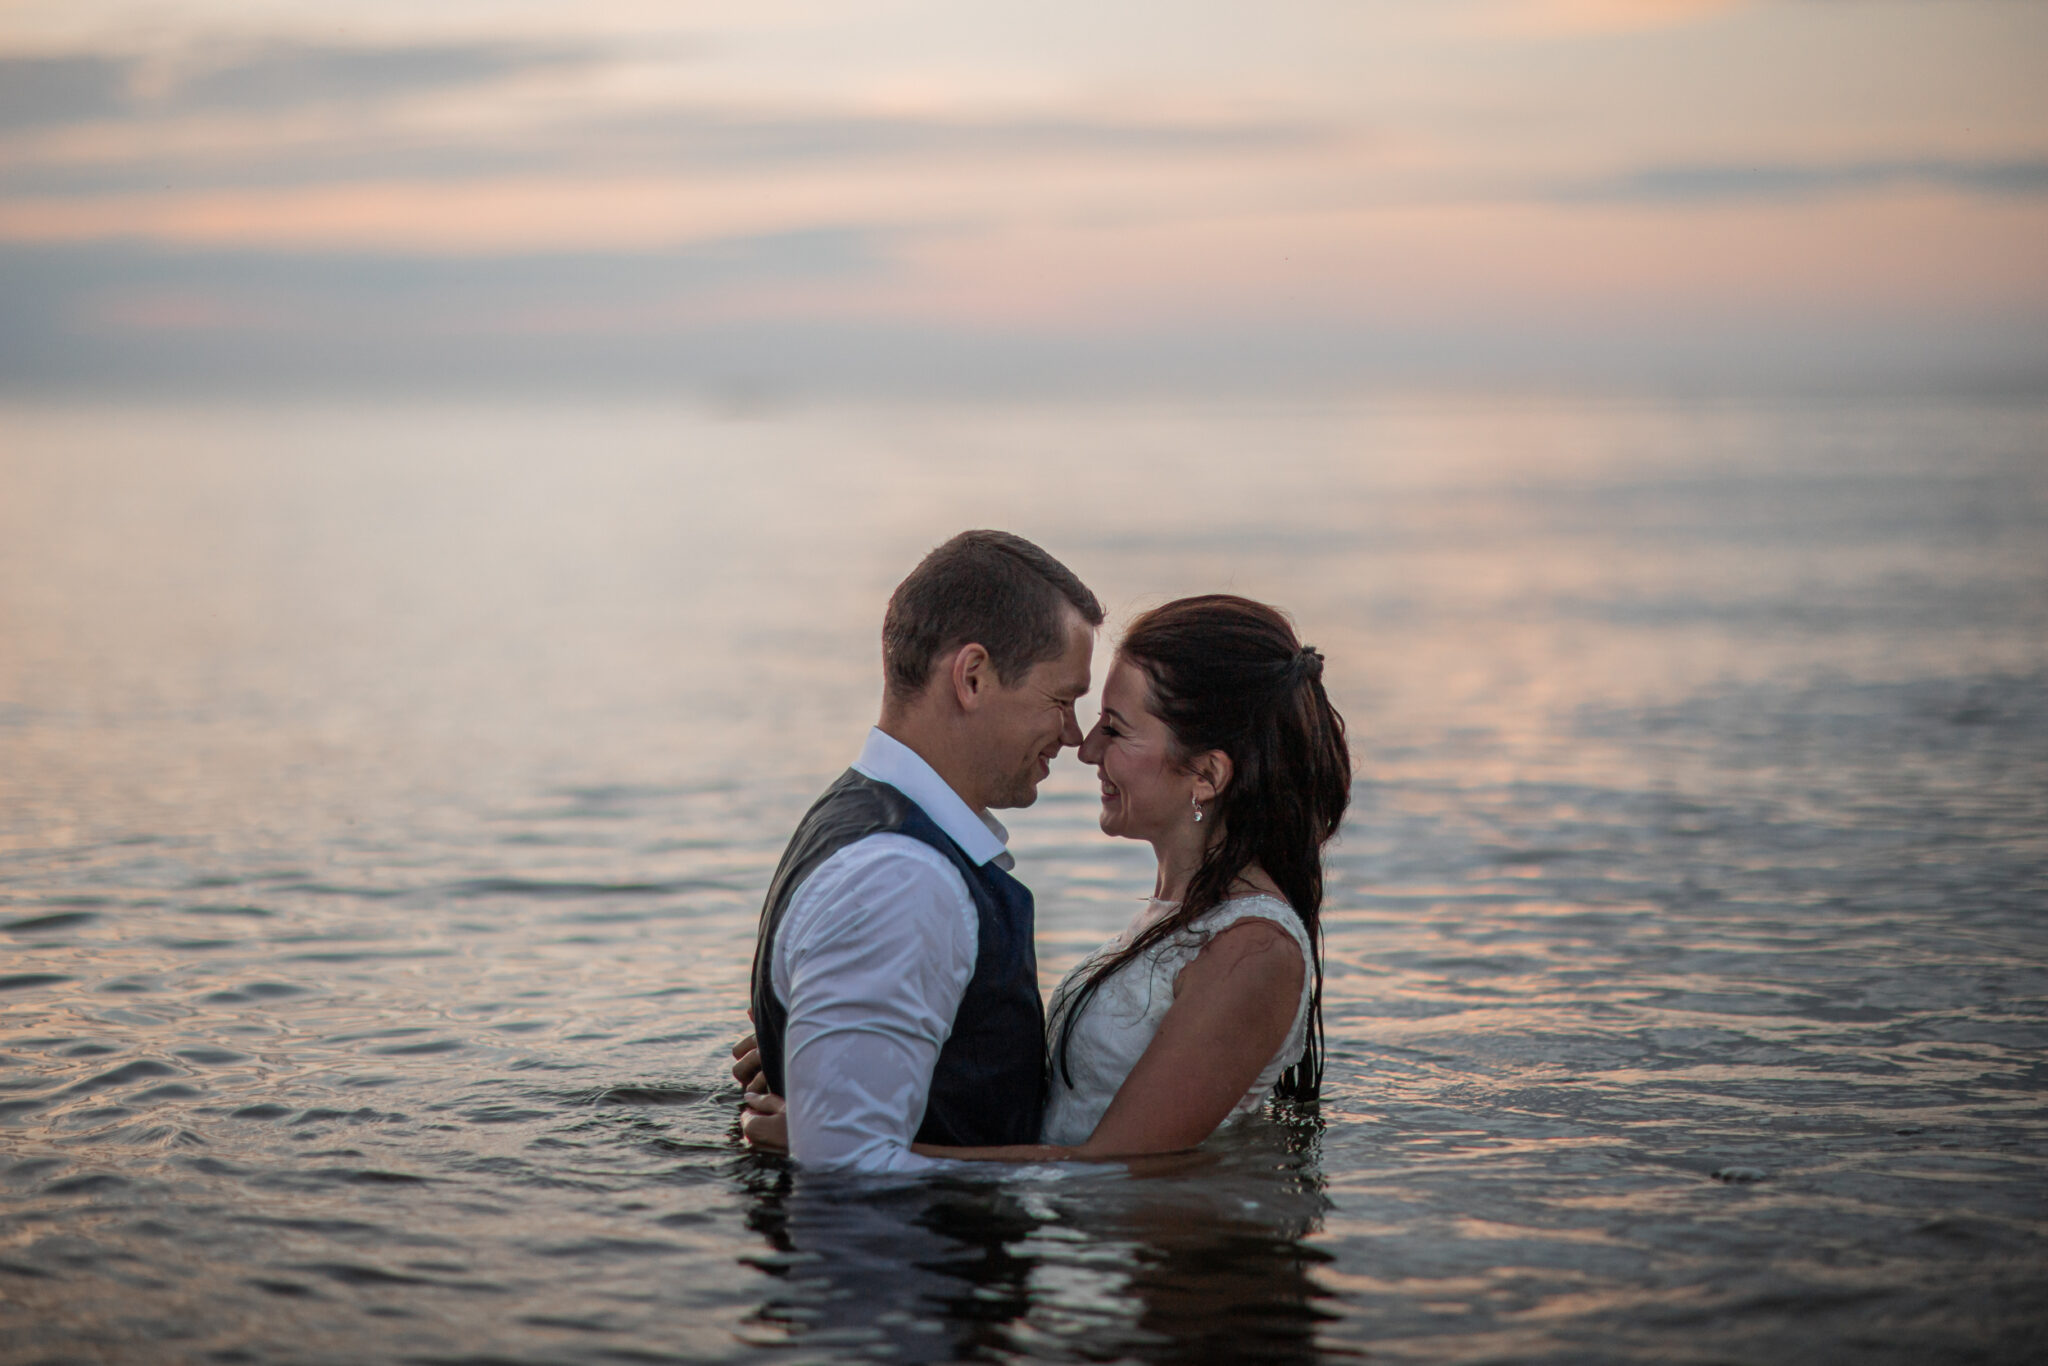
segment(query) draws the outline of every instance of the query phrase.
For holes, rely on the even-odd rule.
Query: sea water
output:
[[[0,1361],[519,1362],[913,1360],[1768,1362],[2039,1361],[2048,1338],[2048,402],[1929,397],[1754,401],[1462,395],[1259,402],[823,403],[727,414],[687,404],[24,404],[0,408]],[[794,819],[855,753],[878,702],[878,621],[887,592],[926,548],[980,524],[1030,535],[1082,574],[1120,620],[1179,593],[1234,591],[1282,604],[1321,650],[1357,756],[1352,812],[1329,860],[1323,1100],[1255,1117],[1155,1170],[1033,1168],[885,1187],[806,1176],[737,1143],[730,1066],[761,893]],[[1011,826],[1021,875],[1037,891],[1043,984],[1124,923],[1151,888],[1148,851],[1098,835],[1092,775],[1069,757]]]

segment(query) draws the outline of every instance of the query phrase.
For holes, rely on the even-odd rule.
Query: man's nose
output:
[[[1062,748],[1080,746],[1085,738],[1079,726],[1077,716],[1070,710],[1065,713],[1061,741]]]

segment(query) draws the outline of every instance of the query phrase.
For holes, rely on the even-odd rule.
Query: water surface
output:
[[[793,1361],[797,1360],[2038,1361],[2048,1342],[2048,630],[2048,405],[1910,400],[1804,404],[1461,397],[1318,403],[815,407],[734,420],[680,407],[8,407],[0,419],[0,1361]],[[1328,1080],[1320,1108],[1262,1116],[1158,1173],[1048,1171],[876,1190],[801,1178],[736,1146],[725,1050],[739,1022],[756,908],[783,838],[809,799],[854,753],[877,700],[879,605],[922,550],[965,525],[1004,525],[1044,542],[1093,584],[1118,618],[1175,593],[1232,589],[1290,607],[1352,723],[1360,781],[1329,879]],[[1022,873],[1038,892],[1045,984],[1126,919],[1149,885],[1145,853],[1095,834],[1091,777],[1070,760],[1012,825]]]

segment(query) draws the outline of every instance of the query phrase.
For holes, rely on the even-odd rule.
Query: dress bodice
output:
[[[1152,1040],[1173,1003],[1178,976],[1215,935],[1246,918],[1266,919],[1284,929],[1300,949],[1304,968],[1299,1001],[1287,1036],[1232,1115],[1255,1109],[1264,1101],[1278,1077],[1302,1052],[1313,989],[1312,956],[1306,931],[1292,907],[1272,896],[1254,895],[1229,900],[1153,945],[1102,983],[1076,1018],[1063,1071],[1055,1051],[1042,1141],[1075,1146],[1088,1139],[1121,1085]],[[1074,995],[1096,964],[1118,952],[1174,909],[1175,903],[1152,901],[1139,911],[1129,926],[1070,971],[1054,992],[1047,1025],[1048,1050],[1055,1050]]]

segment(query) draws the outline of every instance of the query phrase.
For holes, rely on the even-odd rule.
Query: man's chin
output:
[[[1039,794],[1040,779],[1021,779],[1009,789],[1005,790],[997,799],[991,802],[991,807],[998,809],[1014,809],[1028,807],[1035,803]]]
[[[1017,809],[1031,806],[1036,802],[1038,795],[1037,784],[1018,789],[1007,794],[993,805],[1002,809]]]

